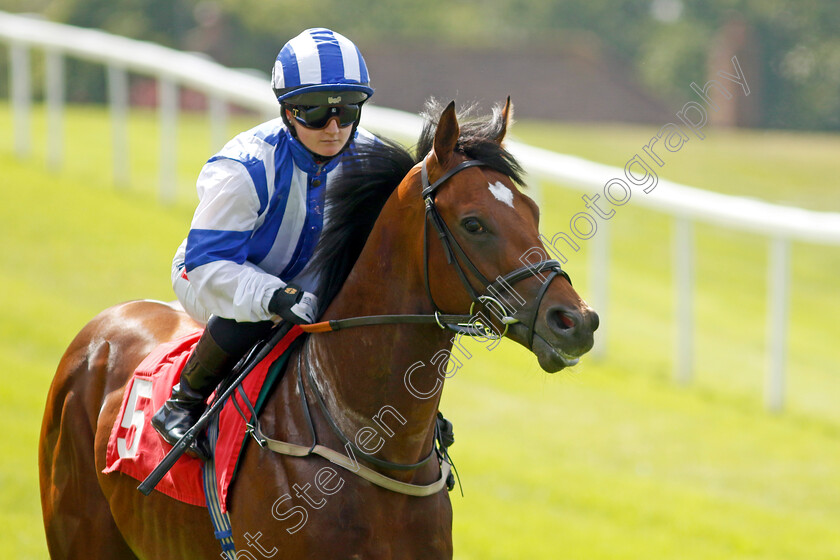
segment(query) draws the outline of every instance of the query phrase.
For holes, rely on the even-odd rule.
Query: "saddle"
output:
[[[149,423],[152,416],[170,395],[172,387],[178,382],[182,369],[203,331],[199,330],[176,340],[159,345],[137,368],[126,387],[120,411],[110,434],[106,454],[106,466],[102,473],[121,472],[142,482],[172,448],[163,441]],[[218,432],[215,443],[214,457],[217,490],[223,512],[226,511],[226,498],[246,442],[247,428],[242,411],[248,412],[252,405],[258,413],[273,388],[281,378],[288,360],[290,346],[304,331],[295,326],[251,372],[224,406],[211,429]],[[203,507],[207,507],[202,479],[202,461],[183,455],[156,487],[157,491],[182,502]]]

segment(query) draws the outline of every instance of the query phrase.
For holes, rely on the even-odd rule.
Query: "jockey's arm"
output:
[[[237,161],[222,159],[206,164],[198,178],[199,204],[194,215],[186,246],[186,270],[199,302],[214,314],[242,322],[253,322],[273,319],[274,315],[268,308],[269,302],[276,291],[286,286],[282,280],[247,261],[249,241],[259,218],[260,201],[246,169]]]

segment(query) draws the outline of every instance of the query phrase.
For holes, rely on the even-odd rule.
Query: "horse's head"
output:
[[[442,113],[434,131],[432,148],[413,177],[420,180],[426,207],[426,271],[428,290],[435,308],[444,313],[463,313],[463,309],[481,310],[483,323],[491,322],[494,330],[531,349],[546,372],[555,372],[573,364],[593,346],[593,333],[599,325],[598,316],[575,291],[568,277],[556,261],[549,261],[538,232],[539,210],[536,204],[518,189],[516,183],[521,183],[521,171],[512,156],[501,147],[511,116],[510,99],[502,109],[496,111],[494,120],[488,123],[465,123],[463,128],[459,125],[453,102]]]

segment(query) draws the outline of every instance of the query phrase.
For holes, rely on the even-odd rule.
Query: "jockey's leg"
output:
[[[210,320],[204,332],[184,367],[178,383],[174,386],[170,397],[153,417],[151,423],[165,441],[174,446],[198,420],[206,408],[206,400],[224,378],[229,374],[231,369],[257,341],[268,333],[272,326],[270,321],[255,323],[238,323],[234,321],[213,316]],[[205,460],[209,457],[209,448],[204,437],[198,436],[187,453]]]

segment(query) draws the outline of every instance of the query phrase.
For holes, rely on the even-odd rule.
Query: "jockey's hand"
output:
[[[287,284],[286,287],[277,290],[273,295],[268,305],[268,309],[273,313],[278,315],[285,320],[297,324],[306,324],[314,322],[317,305],[317,297],[313,294],[308,292],[304,292],[300,287],[294,284]]]

